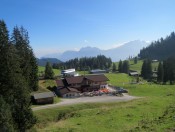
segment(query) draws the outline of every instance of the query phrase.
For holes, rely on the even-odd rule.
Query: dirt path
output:
[[[88,103],[103,102],[120,102],[132,100],[138,98],[140,97],[137,97],[131,96],[127,94],[123,94],[125,95],[121,97],[115,96],[110,96],[104,95],[100,96],[88,97],[83,97],[71,99],[61,99],[61,102],[57,103],[58,104],[53,104],[41,106],[36,107],[32,108],[33,111],[45,109],[52,108],[60,106],[64,106],[83,103]]]

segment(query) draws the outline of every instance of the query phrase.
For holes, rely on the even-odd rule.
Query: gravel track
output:
[[[137,97],[131,96],[127,94],[122,94],[124,95],[120,97],[118,96],[114,96],[104,95],[100,96],[86,97],[74,98],[68,99],[64,99],[66,98],[61,99],[61,102],[54,104],[45,105],[32,108],[33,111],[41,110],[44,109],[53,108],[61,106],[66,106],[75,104],[86,103],[91,103],[106,102],[104,103],[111,102],[120,102],[129,101],[140,97]]]

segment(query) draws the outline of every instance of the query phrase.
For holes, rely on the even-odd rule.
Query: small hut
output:
[[[33,103],[36,104],[52,104],[54,101],[55,94],[52,92],[45,92],[41,93],[37,93],[32,95],[31,98]]]

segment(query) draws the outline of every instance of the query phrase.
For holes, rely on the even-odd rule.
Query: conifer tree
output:
[[[146,79],[146,75],[147,67],[147,63],[146,65],[147,61],[145,60],[144,59],[142,66],[141,72],[141,76],[145,79]]]
[[[174,53],[175,45],[175,33],[173,32],[165,38],[163,38],[165,39],[161,38],[158,40],[153,42],[148,46],[147,47],[142,49],[141,51],[140,49],[140,52],[138,56],[142,59],[147,59],[145,58],[153,59],[164,60],[170,57],[171,56],[175,56],[175,51]]]
[[[163,72],[164,74],[163,66],[161,62],[159,62],[157,75],[158,75],[157,78],[158,83],[159,82],[163,82]]]
[[[169,57],[167,60],[167,68],[168,80],[169,80],[171,85],[174,84],[175,80],[175,57]]]
[[[9,104],[13,121],[13,128],[17,131],[23,132],[27,129],[31,128],[35,123],[36,119],[33,115],[32,111],[30,107],[30,96],[28,83],[23,75],[23,71],[20,67],[20,62],[21,62],[16,49],[14,45],[13,45],[9,42],[8,33],[6,26],[4,21],[0,21],[0,55],[1,53],[0,62],[1,60],[0,67],[0,95],[4,97],[3,98],[7,104]]]
[[[142,65],[141,74],[144,79],[151,79],[152,75],[152,69],[151,60],[147,59],[145,59]]]
[[[0,96],[0,131],[3,132],[13,132],[14,130],[13,125],[13,121],[9,105],[5,102],[2,96]]]
[[[29,82],[29,86],[33,89],[31,90],[37,91],[39,87],[38,84],[38,69],[37,60],[34,54],[33,53],[33,52],[30,53],[31,57],[30,63],[31,67],[30,75],[29,80],[30,78]]]
[[[129,63],[126,59],[123,63],[123,67],[122,70],[123,68],[123,73],[124,73],[128,74],[129,72]]]
[[[19,57],[20,61],[20,67],[22,70],[22,74],[25,78],[28,83],[29,87],[30,85],[30,90],[34,91],[38,90],[38,77],[37,73],[38,71],[37,62],[35,57],[33,53],[33,51],[29,44],[29,39],[27,29],[26,31],[23,27],[19,28],[16,26],[13,31],[12,37],[11,40],[12,42],[15,46],[17,50],[17,53]]]
[[[51,66],[49,62],[47,62],[45,68],[45,79],[53,79],[54,77],[54,73]]]
[[[12,113],[13,119],[15,123],[15,125],[18,131],[22,132],[26,131],[26,130],[31,128],[36,122],[36,118],[33,114],[32,109],[30,107],[30,102],[31,102],[29,90],[27,83],[26,84],[24,77],[22,80],[22,76],[18,75],[15,76],[17,80],[16,81],[16,87],[14,87],[15,89],[13,102],[12,107]]]
[[[0,56],[1,54],[0,59],[0,95],[4,95],[4,97],[8,97],[8,94],[10,90],[9,89],[7,85],[8,81],[8,77],[7,76],[9,73],[7,68],[8,60],[7,56],[8,50],[8,41],[9,37],[7,28],[5,22],[2,20],[0,20]]]
[[[151,79],[152,75],[152,64],[150,59],[147,59],[147,79]]]
[[[163,78],[163,82],[165,85],[168,80],[168,68],[167,61],[164,60],[163,63],[163,67],[164,71],[163,76],[164,74]]]
[[[121,59],[119,62],[118,69],[118,70],[121,74],[123,72],[123,68],[122,70],[123,66]]]
[[[134,64],[137,64],[138,58],[136,57],[134,57]]]
[[[112,71],[115,72],[116,72],[117,68],[116,69],[116,64],[114,62],[113,65]]]

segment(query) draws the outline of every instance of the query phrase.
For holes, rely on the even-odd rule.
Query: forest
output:
[[[174,84],[175,78],[175,51],[174,53],[175,45],[175,34],[173,31],[171,34],[164,39],[162,38],[156,41],[151,43],[147,48],[143,48],[140,52],[139,57],[144,60],[143,62],[141,74],[144,79],[146,79],[150,80],[152,77],[152,73],[151,60],[159,60],[159,64],[157,70],[156,68],[157,74],[157,82],[160,83],[166,84],[168,81],[170,84]]]
[[[3,20],[0,20],[0,76],[0,132],[11,132],[15,131],[24,132],[32,127],[36,122],[36,118],[33,113],[31,106],[30,92],[38,90],[38,75],[37,77],[38,69],[37,62],[32,49],[29,44],[29,38],[27,30],[22,27],[15,26],[10,36],[5,23]]]
[[[175,45],[175,34],[173,31],[170,35],[165,38],[166,39],[160,38],[160,39],[156,41],[151,43],[148,47],[142,49],[139,54],[138,56],[142,59],[146,59],[146,58],[150,59],[163,60],[167,59],[168,57],[175,56],[175,51],[174,53]]]
[[[94,69],[109,69],[111,67],[112,63],[111,58],[108,58],[103,55],[99,55],[96,57],[88,57],[78,58],[72,59],[63,63],[55,64],[53,64],[53,68],[61,69],[65,69],[74,68],[77,70],[86,70],[88,71]]]

